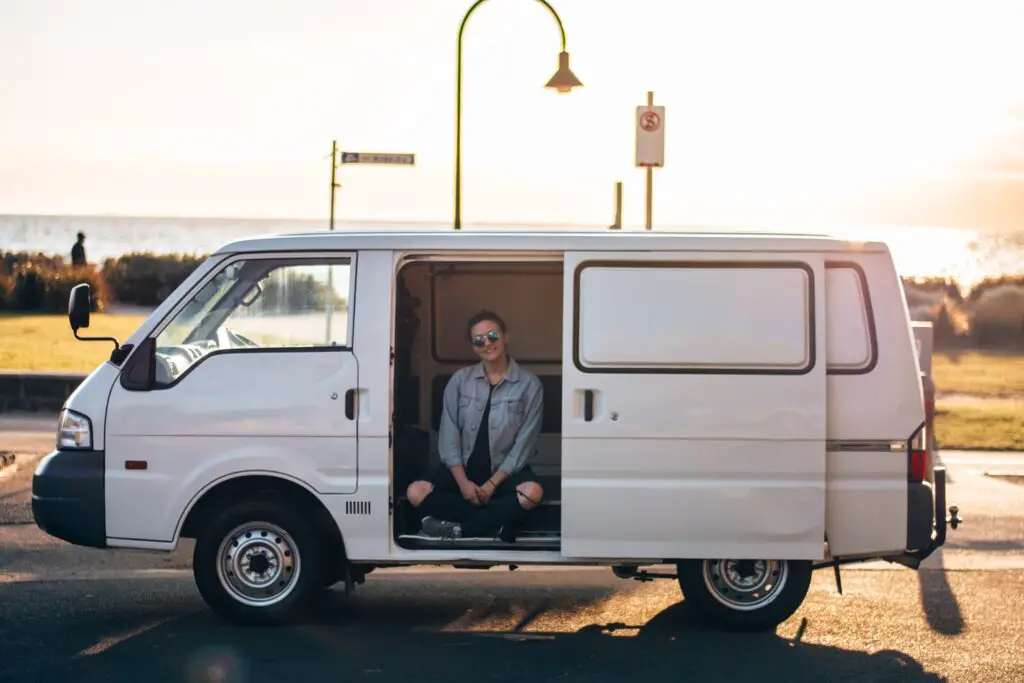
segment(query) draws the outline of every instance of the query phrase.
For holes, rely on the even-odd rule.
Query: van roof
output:
[[[451,230],[375,227],[368,229],[345,228],[334,230],[254,236],[233,241],[216,250],[216,254],[275,251],[370,250],[470,250],[489,249],[528,251],[553,251],[688,250],[858,251],[889,251],[884,243],[871,241],[851,241],[823,234],[769,232],[709,231],[622,230],[506,228],[464,228],[460,231]]]

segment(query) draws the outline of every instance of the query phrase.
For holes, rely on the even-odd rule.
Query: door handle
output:
[[[345,398],[345,411],[346,417],[350,420],[355,419],[355,389],[350,389],[346,391]]]
[[[593,413],[594,391],[587,389],[589,390],[584,390],[584,420],[588,422],[593,421]]]

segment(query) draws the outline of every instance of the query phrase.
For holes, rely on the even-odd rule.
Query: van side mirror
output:
[[[71,290],[69,298],[68,315],[71,328],[75,332],[81,328],[88,328],[90,323],[91,295],[90,285],[87,282],[76,286]]]
[[[73,287],[69,296],[68,315],[70,325],[76,338],[83,341],[110,341],[114,343],[115,351],[121,347],[116,338],[110,337],[83,337],[78,334],[78,329],[88,328],[90,323],[91,303],[91,292],[89,283],[82,283]]]

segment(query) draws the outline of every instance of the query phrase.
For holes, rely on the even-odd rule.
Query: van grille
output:
[[[348,515],[367,515],[371,514],[371,503],[368,501],[347,501],[345,510]]]

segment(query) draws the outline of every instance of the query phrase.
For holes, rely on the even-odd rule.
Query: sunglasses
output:
[[[485,335],[476,335],[472,341],[474,346],[481,348],[485,346],[487,341],[496,342],[502,337],[497,330],[491,330]]]

